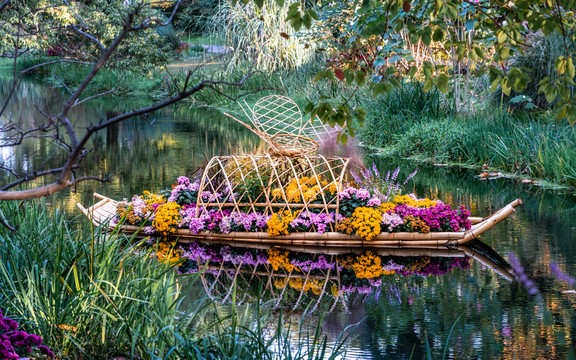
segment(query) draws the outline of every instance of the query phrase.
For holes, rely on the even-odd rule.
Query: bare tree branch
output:
[[[73,30],[87,38],[96,44],[102,51],[106,51],[106,48],[102,42],[101,42],[93,36],[81,30],[76,26],[71,26],[71,27]]]
[[[170,16],[167,21],[163,22],[160,19],[153,17],[146,19],[140,26],[134,27],[131,28],[131,31],[135,31],[150,28],[153,24],[157,26],[166,26],[171,22],[177,11],[180,4],[181,0],[178,0],[174,7],[174,8]]]
[[[55,169],[51,169],[32,173],[22,176],[17,180],[0,188],[0,191],[6,191],[14,187],[38,178],[49,175],[53,175],[57,173],[61,173],[65,168],[57,168]],[[3,167],[1,169],[8,170],[8,168]],[[75,169],[79,166],[74,166]],[[15,174],[16,177],[20,175]]]
[[[8,4],[10,0],[4,0],[3,3],[0,4],[0,10],[1,10]]]
[[[114,88],[113,89],[97,94],[84,99],[80,101],[75,102],[75,103],[72,107],[72,108],[81,104],[87,101],[89,101],[95,98],[96,98],[110,94],[116,91],[118,89]]]
[[[29,49],[25,49],[21,51],[22,52],[15,54],[17,55],[11,54],[0,54],[0,58],[11,58],[18,57],[24,54],[29,51]]]

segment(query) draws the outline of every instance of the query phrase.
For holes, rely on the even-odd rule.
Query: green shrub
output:
[[[529,45],[524,52],[511,58],[511,65],[525,69],[530,77],[530,81],[524,91],[520,92],[512,91],[509,97],[504,95],[500,88],[491,95],[491,102],[506,109],[522,109],[530,102],[520,101],[519,95],[523,95],[531,99],[531,103],[540,108],[545,109],[550,107],[543,93],[538,93],[538,84],[543,78],[548,77],[552,79],[556,78],[557,74],[554,68],[554,59],[564,54],[565,49],[564,46],[568,45],[568,52],[573,52],[576,48],[576,42],[565,44],[563,38],[559,35],[555,34],[546,36],[541,33],[537,33],[529,36]],[[572,92],[574,91],[574,87],[570,87]]]

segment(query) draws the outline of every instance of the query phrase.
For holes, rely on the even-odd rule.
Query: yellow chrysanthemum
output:
[[[424,208],[428,208],[436,205],[438,201],[434,201],[427,198],[418,200],[413,199],[413,198],[408,195],[404,195],[400,196],[396,196],[394,199],[394,203],[399,204],[397,205],[404,204],[413,207]]]
[[[284,211],[282,215],[278,213],[274,213],[271,217],[267,222],[268,229],[267,231],[270,237],[282,235],[289,235],[289,226],[292,220],[293,220],[298,216],[299,212],[292,213],[288,211]]]
[[[379,208],[383,213],[387,211],[392,210],[393,210],[396,206],[397,205],[391,202],[388,202],[381,204]]]
[[[365,207],[360,207],[355,209],[352,215],[351,220],[351,225],[358,235],[362,236],[366,240],[370,241],[377,235],[381,233],[381,223],[383,218],[382,213],[378,210],[373,208]]]
[[[158,206],[153,223],[152,224],[158,233],[164,235],[168,235],[172,233],[176,232],[178,225],[181,221],[181,217],[179,213],[180,207],[181,206],[174,202],[170,202]]]

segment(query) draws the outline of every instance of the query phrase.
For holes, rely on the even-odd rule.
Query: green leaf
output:
[[[551,86],[544,92],[546,99],[548,103],[552,103],[556,98],[558,94],[556,87],[552,86]]]
[[[303,23],[302,19],[299,15],[294,17],[291,19],[291,24],[295,31],[298,32],[301,28]]]
[[[479,58],[484,59],[485,55],[485,54],[484,50],[480,47],[479,46],[475,46],[473,49],[473,52],[475,52]]]
[[[426,29],[422,34],[421,40],[425,45],[429,46],[431,42],[431,31],[428,29]]]
[[[479,59],[478,55],[477,54],[474,50],[473,48],[471,52],[470,50],[469,57],[474,61],[478,61]]]
[[[443,29],[439,28],[437,28],[434,32],[432,37],[435,42],[439,42],[444,40],[445,36],[445,33]]]
[[[283,7],[285,2],[284,0],[275,0],[275,1],[278,6],[279,7]]]
[[[346,133],[341,133],[340,132],[338,141],[342,143],[344,145],[346,145],[348,141],[348,137]]]
[[[292,3],[294,4],[290,5],[287,13],[286,20],[290,20],[291,19],[295,16],[300,16],[299,7],[299,3]]]
[[[310,28],[312,24],[312,17],[307,13],[302,17],[303,24],[307,29],[311,29]]]
[[[511,86],[509,86],[507,77],[505,77],[501,79],[500,83],[503,93],[507,96],[509,96],[511,92],[512,89]]]
[[[567,61],[566,67],[566,71],[568,76],[570,79],[574,78],[576,71],[576,70],[572,57],[569,57]]]
[[[554,32],[556,27],[555,22],[552,18],[546,18],[548,19],[544,19],[542,23],[542,31],[545,35],[549,35]]]
[[[408,76],[412,77],[416,74],[417,70],[418,70],[416,66],[412,66],[409,71],[408,74]]]
[[[411,34],[416,32],[419,28],[419,26],[415,23],[411,21],[408,21],[406,25],[406,26],[408,30]]]
[[[354,80],[354,72],[352,70],[348,69],[344,71],[345,75],[346,82],[349,86]]]
[[[572,105],[568,107],[567,115],[566,117],[570,125],[572,125],[576,124],[576,107],[575,107]]]
[[[262,8],[264,4],[264,0],[254,0],[254,2],[257,6],[258,8]]]
[[[507,46],[502,46],[498,51],[498,53],[500,57],[500,59],[505,60],[509,58],[510,54],[510,48]]]
[[[440,74],[437,79],[437,84],[438,88],[441,92],[446,93],[448,90],[448,76],[445,74]]]
[[[555,62],[555,69],[558,73],[558,75],[561,75],[565,73],[566,71],[567,62],[564,56],[561,56],[557,58]]]
[[[449,3],[447,6],[447,10],[446,8],[449,17],[453,20],[459,19],[458,18],[458,5],[454,3]]]
[[[366,74],[364,71],[359,70],[355,72],[355,81],[357,85],[361,85],[365,82]]]
[[[378,83],[373,87],[372,92],[372,96],[375,98],[380,95],[382,95],[392,91],[393,89],[393,85],[387,82],[380,82],[382,83]]]
[[[555,118],[557,121],[563,119],[567,116],[568,111],[568,105],[566,104],[561,107],[560,108]]]
[[[502,43],[506,40],[507,36],[507,34],[503,31],[501,30],[497,32],[497,39],[498,43]]]
[[[307,9],[308,14],[315,20],[318,21],[319,19],[319,17],[317,13],[313,9],[309,9],[308,11]],[[285,0],[281,0],[283,1]]]
[[[426,92],[430,91],[432,89],[433,85],[433,79],[431,77],[427,77],[424,83],[423,91],[424,90]]]

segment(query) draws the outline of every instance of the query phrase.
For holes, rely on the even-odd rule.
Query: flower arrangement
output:
[[[453,232],[470,228],[469,211],[462,206],[455,210],[438,200],[417,197],[413,194],[402,194],[401,184],[397,182],[398,170],[381,179],[375,167],[355,177],[354,186],[348,185],[344,187],[321,176],[289,178],[286,187],[270,189],[269,175],[239,179],[232,174],[229,181],[215,180],[211,191],[201,191],[199,180],[194,181],[187,177],[180,177],[170,191],[158,195],[145,191],[143,195],[134,196],[131,201],[120,202],[117,209],[116,220],[124,219],[129,224],[142,226],[146,235],[171,236],[179,229],[188,229],[194,234],[205,232],[226,234],[232,232],[267,232],[270,237],[286,235],[295,232],[315,232],[321,234],[331,231],[360,235],[364,239],[369,241],[386,232]],[[289,207],[273,213],[263,207],[231,206],[234,200],[244,198],[247,193],[251,199],[267,198],[274,202],[300,204],[332,204],[330,208],[307,206],[297,211]],[[233,165],[240,168],[256,166],[250,163]],[[236,185],[231,181],[243,181],[243,186]]]
[[[285,210],[282,214],[274,213],[267,221],[268,233],[271,237],[275,236],[284,235],[289,235],[289,227],[290,223],[294,220],[297,215],[290,212],[291,211]]]
[[[4,317],[2,312],[0,309],[0,359],[12,359],[16,360],[21,358],[21,356],[27,356],[31,355],[35,358],[39,356],[43,357],[54,358],[54,354],[47,346],[42,345],[43,339],[37,335],[18,330],[18,323],[14,320]]]

